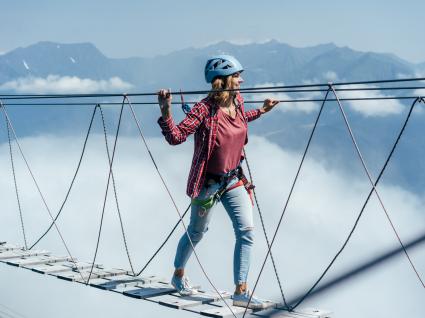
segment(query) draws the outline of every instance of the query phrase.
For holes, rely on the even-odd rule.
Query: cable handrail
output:
[[[192,95],[203,94],[212,92],[227,91],[254,92],[268,90],[303,88],[323,87],[327,87],[330,83],[319,83],[315,84],[289,85],[253,87],[233,89],[211,90],[197,90],[181,91],[182,94],[187,95]],[[0,94],[0,96],[3,100],[12,99],[32,99],[55,98],[77,98],[121,97],[124,93],[101,94],[97,93],[95,94]],[[404,82],[425,81],[425,77],[421,77],[417,78],[392,79],[386,80],[363,81],[341,82],[337,82],[331,84],[334,86],[363,85],[372,84],[397,83]],[[142,96],[156,96],[158,92],[146,92],[144,93],[126,93],[125,95],[129,97]],[[363,90],[360,86],[357,90]]]
[[[340,98],[339,101],[363,101],[386,100],[413,100],[419,97],[417,96],[383,96],[379,97],[375,97],[353,98]],[[4,103],[5,106],[91,106],[94,104],[88,102],[86,103],[72,102],[70,103]],[[316,102],[323,102],[323,99],[280,99],[279,102],[282,103],[293,103]],[[261,104],[265,102],[262,100],[244,100],[244,104]],[[132,105],[157,105],[157,102],[133,102]],[[101,102],[102,106],[108,106],[121,105],[121,102]],[[177,105],[181,106],[181,102],[172,102],[171,105]],[[337,102],[337,99],[331,98],[326,101],[333,102]],[[198,103],[194,101],[184,102],[187,104],[194,104]]]

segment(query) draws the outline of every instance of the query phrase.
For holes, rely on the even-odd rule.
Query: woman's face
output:
[[[234,89],[236,90],[240,88],[241,83],[243,83],[243,78],[242,80],[241,74],[242,73],[238,72],[231,75],[230,84],[230,89]],[[239,91],[234,91],[234,93],[237,93]]]

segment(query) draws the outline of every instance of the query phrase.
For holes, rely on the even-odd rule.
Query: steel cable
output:
[[[23,215],[20,199],[15,169],[14,162],[12,145],[11,140],[9,123],[6,118],[6,121],[7,133],[9,148],[11,166],[14,184],[15,192],[17,201],[20,220],[22,232],[23,234],[24,246],[27,251],[28,247],[25,228],[24,224]]]
[[[112,156],[109,162],[109,169],[108,176],[105,193],[102,208],[101,218],[98,233],[97,241],[94,255],[92,264],[88,278],[86,282],[86,285],[88,285],[95,265],[95,259],[96,261],[99,246],[104,217],[105,212],[106,204],[109,188],[112,172],[113,161],[114,161],[118,137],[121,124],[123,109],[124,107],[125,97],[122,102],[122,105],[120,111],[119,116],[116,133],[114,143],[112,154]]]
[[[244,318],[247,312],[248,307],[251,301],[260,278],[262,274],[268,257],[270,253],[281,224],[294,189],[299,175],[305,159],[315,132],[320,118],[328,96],[331,89],[328,89],[325,96],[317,116],[313,127],[311,132],[305,149],[294,179],[289,193],[282,212],[271,241],[270,246],[269,246],[264,260],[257,278],[249,300],[247,305],[243,314],[243,318]]]
[[[293,310],[300,305],[304,301],[320,282],[334,263],[339,256],[345,248],[355,230],[367,204],[371,196],[374,191],[372,187],[356,219],[354,224],[342,246],[318,279],[313,285],[297,303],[293,306]],[[394,152],[404,131],[409,120],[414,107],[421,98],[417,97],[413,103],[412,103],[407,116],[403,125],[393,146],[374,184],[375,188],[380,180]]]
[[[61,103],[55,102],[57,103],[7,103],[3,105],[8,106],[12,106],[16,107],[21,106],[38,106],[42,107],[49,106],[92,106],[94,102],[75,102]],[[380,97],[346,98],[340,98],[340,101],[362,101],[389,100],[405,100],[414,99],[418,96],[382,96]],[[305,98],[303,99],[279,99],[278,101],[281,103],[295,103],[318,102],[322,102],[325,100],[314,98]],[[244,100],[244,104],[262,104],[265,100]],[[133,102],[132,105],[157,105],[157,102]],[[102,102],[103,107],[108,105],[113,106],[121,105],[121,102]],[[172,102],[171,105],[177,105],[181,106],[181,102]],[[196,101],[187,101],[186,104],[196,104]],[[327,99],[328,102],[337,101],[336,99]]]
[[[55,217],[53,222],[50,225],[44,232],[32,245],[29,249],[31,250],[33,248],[44,238],[51,229],[56,221],[57,221],[67,201],[69,196],[72,189],[78,173],[85,153],[86,147],[91,130],[93,122],[98,106],[96,105],[94,108],[86,135],[83,145],[83,148],[75,171],[69,187],[68,188],[67,192],[59,210]]]
[[[10,94],[0,95],[3,100],[14,99],[28,99],[51,98],[81,98],[104,97],[120,97],[124,94],[118,93],[113,94],[44,94],[46,95],[38,94],[14,95]],[[255,87],[232,89],[228,89],[216,90],[219,91],[239,91],[243,92],[248,91],[260,91],[269,90],[302,88],[323,87],[328,87],[328,83],[319,83],[315,84],[289,85]],[[333,83],[334,86],[361,85],[372,84],[396,83],[418,81],[424,81],[425,78],[420,77],[418,78],[392,79],[386,80],[363,81],[341,82]],[[182,91],[181,93],[185,95],[193,95],[209,93],[212,91],[210,90],[194,90],[190,91]],[[158,92],[149,92],[147,93],[129,93],[124,95],[129,97],[140,96],[156,96]]]
[[[282,284],[280,279],[272,252],[270,251],[270,256],[275,274],[279,287],[283,302],[284,306],[290,311],[292,311],[292,309],[288,303],[287,303],[285,295],[283,289]],[[255,201],[259,215],[263,231],[267,245],[268,248],[270,248],[270,244],[265,225],[262,213],[260,207],[255,189],[256,188],[252,188],[253,192]],[[248,170],[250,181],[253,185],[254,183],[252,175],[245,148],[243,150],[246,165]]]
[[[141,275],[151,262],[157,255],[160,251],[165,245],[168,241],[169,239],[177,228],[178,226],[181,222],[181,220],[178,220],[178,221],[174,226],[170,232],[160,246],[154,253],[142,268],[139,272],[135,275],[136,277]],[[183,219],[189,210],[191,206],[191,204],[189,204],[189,205],[186,209],[182,215],[182,219]]]
[[[45,207],[49,215],[52,220],[60,238],[69,256],[72,263],[74,264],[75,268],[83,280],[83,277],[78,267],[74,258],[73,258],[69,248],[68,247],[61,232],[60,231],[58,226],[54,220],[53,216],[51,213],[50,209],[47,204],[46,200],[33,173],[25,156],[21,147],[15,131],[5,108],[2,101],[0,99],[0,108],[5,116],[7,122],[11,130],[16,143],[18,147],[20,153],[30,174]]]
[[[330,84],[330,88],[331,88],[335,96],[338,101],[338,105],[344,120],[346,126],[349,133],[354,146],[355,146],[356,152],[361,162],[366,174],[378,200],[392,229],[410,264],[415,273],[419,280],[423,288],[425,288],[425,285],[407,251],[401,239],[399,234],[396,229],[384,204],[378,191],[375,186],[370,173],[367,167],[355,137],[348,120],[347,116],[341,103],[338,98],[337,94],[333,88],[332,84]]]

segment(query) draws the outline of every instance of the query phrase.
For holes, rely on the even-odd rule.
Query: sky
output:
[[[77,0],[70,2],[50,0],[32,1],[28,0],[14,1],[1,0],[0,18],[3,26],[0,30],[0,52],[6,52],[18,47],[24,47],[43,40],[67,43],[92,42],[109,57],[151,56],[162,54],[189,47],[198,47],[224,40],[240,43],[262,42],[273,39],[300,47],[332,42],[339,46],[344,46],[363,51],[386,52],[395,54],[411,62],[425,62],[425,44],[423,40],[423,13],[425,9],[425,2],[418,0],[377,0],[339,1],[335,0],[313,1],[270,0],[261,2],[236,0],[232,1],[217,0],[213,2],[194,0],[178,1],[125,1],[97,0],[87,1]]]

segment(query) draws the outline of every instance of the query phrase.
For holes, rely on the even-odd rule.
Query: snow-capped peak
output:
[[[25,60],[22,61],[24,66],[28,71],[30,69],[28,65]]]

